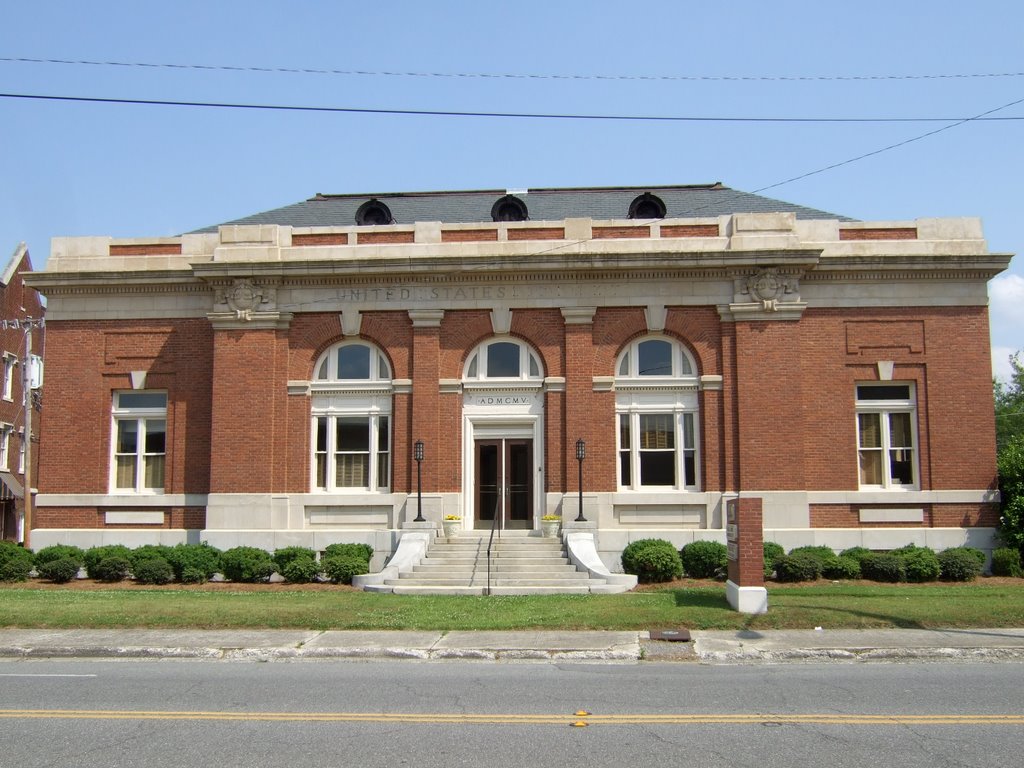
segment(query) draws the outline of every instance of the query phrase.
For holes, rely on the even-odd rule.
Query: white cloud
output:
[[[1010,273],[993,279],[989,285],[991,333],[994,346],[993,351],[994,356],[997,347],[1011,347],[1013,352],[1024,347],[1024,279],[1021,275]]]
[[[1018,351],[1018,348],[995,346],[991,349],[992,359],[993,376],[1005,382],[1009,381],[1012,369],[1009,363],[1009,359],[1010,355]]]

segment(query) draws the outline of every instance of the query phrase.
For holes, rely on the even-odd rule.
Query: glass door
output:
[[[499,529],[531,529],[533,525],[533,482],[532,439],[521,439],[502,438],[475,441],[475,496],[474,527],[478,529],[490,529],[497,515]]]

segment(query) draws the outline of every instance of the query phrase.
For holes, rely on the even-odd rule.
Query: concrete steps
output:
[[[591,579],[587,573],[579,571],[569,562],[560,539],[547,539],[521,532],[507,533],[493,541],[490,568],[490,595],[560,594],[582,594],[607,591],[605,579]],[[429,548],[425,557],[411,571],[384,581],[384,587],[397,594],[486,594],[488,587],[487,562],[488,534],[465,532],[453,538],[438,538]]]

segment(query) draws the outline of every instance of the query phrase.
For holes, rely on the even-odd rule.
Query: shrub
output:
[[[782,546],[774,542],[768,541],[763,541],[763,548],[764,576],[766,579],[771,578],[775,571],[775,563],[778,558],[785,555],[785,551]]]
[[[727,566],[727,547],[718,541],[694,541],[684,546],[680,552],[682,567],[685,573],[693,578],[715,578],[721,576]]]
[[[903,560],[907,582],[917,583],[937,580],[941,570],[939,561],[934,551],[928,548],[908,545],[892,552]]]
[[[938,554],[938,559],[941,567],[940,578],[944,581],[972,581],[981,573],[983,565],[972,551],[973,548],[963,547],[946,549]]]
[[[62,557],[60,558],[48,560],[37,567],[39,576],[55,583],[67,583],[77,577],[80,567],[80,563],[71,557]]]
[[[85,561],[85,551],[76,546],[59,544],[41,548],[35,555],[35,563],[37,568],[54,560],[69,558],[73,560],[81,567]]]
[[[128,558],[117,554],[112,554],[97,562],[89,572],[91,577],[106,582],[116,582],[121,581],[128,577],[131,570],[131,563]]]
[[[630,543],[622,552],[623,571],[637,575],[639,581],[644,583],[669,581],[682,575],[682,564],[679,551],[668,541],[661,539],[642,539]]]
[[[84,565],[90,578],[97,579],[102,579],[97,573],[97,567],[102,560],[108,557],[114,556],[130,561],[131,551],[127,546],[114,544],[116,545],[109,545],[93,547],[86,551],[84,557]]]
[[[906,569],[904,561],[900,556],[892,553],[871,553],[862,557],[860,562],[862,575],[864,578],[876,581],[893,583],[906,581]]]
[[[157,558],[162,559],[169,563],[172,547],[164,545],[144,545],[132,550],[129,558],[132,565],[133,572],[138,580],[138,576],[135,570],[141,561]]]
[[[205,543],[199,544],[179,544],[170,549],[167,559],[174,570],[175,578],[184,583],[200,583],[205,581],[221,570],[221,563],[222,551]],[[203,575],[197,579],[193,573],[193,580],[185,579],[186,570],[195,570]]]
[[[32,569],[34,561],[33,554],[16,543],[8,541],[0,541],[0,581],[23,581],[27,580]]]
[[[311,557],[295,557],[286,564],[283,569],[279,569],[278,572],[288,583],[308,583],[314,581],[318,577],[321,572],[321,566]]]
[[[864,547],[859,546],[855,546],[842,551],[839,554],[840,557],[846,557],[854,559],[859,563],[866,556],[873,554],[872,551]]]
[[[221,557],[222,568],[224,576],[232,581],[243,582],[256,582],[265,580],[271,576],[276,569],[270,554],[264,550],[255,547],[239,546],[225,551]]]
[[[978,562],[982,569],[984,568],[987,559],[985,553],[981,549],[966,546],[961,548],[970,553]]]
[[[365,559],[368,564],[373,554],[373,549],[370,545],[361,543],[334,543],[327,546],[324,551],[324,557],[332,557],[336,555],[349,554],[355,554]]]
[[[822,573],[827,565],[832,564],[838,557],[834,551],[829,546],[803,546],[792,549],[789,553],[791,555],[802,554],[806,554],[816,558],[821,565]]]
[[[325,557],[321,562],[322,570],[333,583],[350,584],[354,575],[366,573],[368,569],[368,562],[361,553],[349,552]]]
[[[1017,577],[1024,576],[1024,568],[1022,568],[1021,554],[1019,550],[1007,547],[994,550],[992,554],[992,564],[991,568],[993,576],[1002,576]]]
[[[312,549],[298,546],[292,546],[276,549],[273,555],[273,559],[277,572],[283,576],[287,565],[296,559],[303,558],[315,561],[316,555]]]
[[[852,557],[840,555],[826,565],[823,569],[822,574],[825,578],[837,580],[857,579],[861,577],[861,566],[860,561]]]
[[[203,569],[192,565],[184,566],[180,577],[177,577],[179,582],[186,584],[197,584],[206,582],[209,578]]]
[[[150,584],[159,585],[169,583],[174,577],[173,567],[165,558],[154,556],[137,562],[133,566],[133,574],[137,582],[144,584]]]
[[[822,562],[815,554],[808,552],[795,552],[778,558],[775,563],[776,579],[781,582],[813,581],[818,579],[822,572]]]

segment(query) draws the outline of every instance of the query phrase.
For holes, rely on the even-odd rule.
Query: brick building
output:
[[[538,529],[543,514],[561,514],[566,530],[590,533],[605,564],[617,570],[619,552],[632,538],[665,537],[680,545],[701,537],[724,540],[723,501],[741,494],[762,498],[766,538],[788,547],[807,543],[884,548],[906,544],[990,546],[998,517],[986,282],[1008,266],[1010,256],[990,253],[975,219],[863,222],[714,185],[676,187],[325,195],[181,237],[116,240],[107,237],[57,238],[46,268],[27,280],[48,297],[47,416],[43,431],[33,543],[208,541],[217,546],[323,546],[333,541],[365,541],[387,556],[421,510],[429,524],[456,514],[463,529]]]
[[[24,399],[26,358],[36,361],[29,366],[36,376],[42,373],[38,362],[43,346],[43,331],[40,327],[44,312],[39,294],[25,285],[24,276],[33,269],[26,245],[20,243],[0,273],[0,353],[2,357],[2,381],[0,385],[0,540],[23,541],[24,532],[26,448],[25,438],[26,404]],[[37,396],[32,399],[31,431],[34,438],[38,436],[41,413],[40,400]],[[28,465],[34,468],[39,465],[36,450],[30,450]],[[31,349],[25,345],[31,336]],[[28,480],[34,484],[33,471]],[[38,445],[34,439],[33,448]]]

